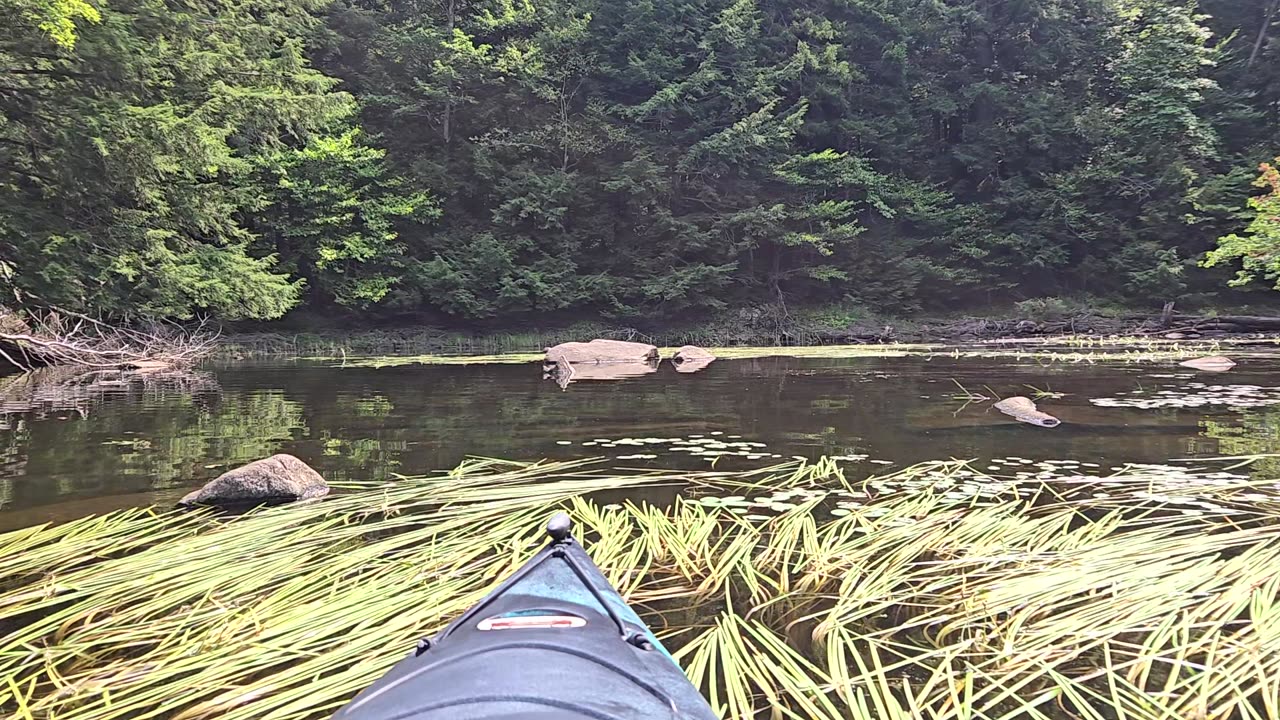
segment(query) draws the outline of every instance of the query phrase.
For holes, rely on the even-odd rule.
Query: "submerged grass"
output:
[[[1280,718],[1280,510],[1273,482],[1223,479],[1221,472],[1180,475],[1180,494],[1212,499],[1225,512],[1188,515],[1152,498],[1085,508],[1058,487],[981,506],[957,499],[945,478],[996,482],[964,462],[930,463],[878,478],[850,481],[835,461],[798,462],[739,473],[608,473],[585,463],[516,464],[483,459],[440,476],[347,486],[346,493],[314,505],[271,508],[235,518],[134,510],[0,535],[0,687],[0,713],[13,718],[228,718],[317,718],[326,716],[406,654],[417,638],[438,629],[538,548],[543,521],[557,508],[569,508],[595,561],[664,636],[692,679],[725,718],[1127,718]],[[667,507],[597,504],[593,492],[682,483],[686,494]],[[730,499],[772,492],[790,493],[768,517],[742,515]],[[1151,482],[1124,470],[1104,479],[1111,490]],[[852,493],[866,497],[832,513],[833,499]]]

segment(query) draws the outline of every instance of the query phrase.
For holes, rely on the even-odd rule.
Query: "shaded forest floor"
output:
[[[1163,340],[1280,335],[1280,306],[1202,308],[1186,311],[1092,306],[1052,299],[1029,301],[987,312],[901,317],[840,308],[809,309],[792,313],[776,306],[741,309],[694,320],[631,318],[618,320],[558,318],[506,324],[495,323],[466,327],[406,320],[381,326],[302,317],[286,324],[228,328],[218,354],[227,359],[258,357],[333,357],[347,355],[488,354],[512,352],[537,352],[556,343],[599,337],[648,342],[661,346],[698,345],[710,347],[909,343],[960,343],[994,341],[1031,341],[1050,338],[1122,336]]]

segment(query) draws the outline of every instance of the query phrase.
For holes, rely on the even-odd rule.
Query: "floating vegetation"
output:
[[[1179,388],[1154,390],[1138,389],[1121,393],[1125,397],[1113,397],[1091,398],[1090,403],[1102,407],[1125,407],[1147,409],[1174,408],[1191,408],[1211,406],[1223,406],[1237,408],[1251,408],[1280,404],[1280,388],[1241,384],[1213,385],[1192,381]]]
[[[330,357],[308,357],[302,358],[309,361],[322,362],[338,367],[359,368],[382,368],[418,365],[469,365],[492,364],[524,364],[540,362],[545,358],[545,353],[506,353],[490,355],[458,354],[409,355]]]
[[[1046,385],[1046,388],[1040,388],[1034,385],[1024,383],[1023,387],[1025,387],[1030,391],[1032,399],[1036,400],[1055,399],[1062,399],[1069,394],[1062,392],[1052,390],[1051,386]]]
[[[646,448],[645,452],[632,452],[628,450],[626,455],[614,455],[613,460],[657,460],[661,456],[683,456],[706,460],[715,464],[724,460],[743,460],[753,462],[761,460],[781,460],[783,455],[768,451],[767,443],[752,441],[736,434],[726,434],[721,429],[703,433],[693,433],[683,437],[596,438],[580,443],[580,447],[610,450],[617,448]],[[879,465],[893,465],[893,460],[870,460],[870,455],[847,451],[845,455],[828,455],[829,460],[840,462],[862,462],[869,461]],[[791,460],[804,462],[810,458],[803,455],[792,455]],[[574,442],[563,439],[555,444],[562,446],[572,446]]]
[[[903,357],[914,354],[923,354],[940,349],[941,346],[920,344],[868,344],[866,345],[832,345],[769,347],[736,347],[711,349],[718,359],[747,359],[767,357],[814,358],[827,358],[831,359],[872,357],[874,358]]]
[[[1140,338],[1103,338],[1075,337],[1035,339],[1029,342],[1004,341],[963,345],[935,344],[886,344],[708,348],[719,359],[752,359],[774,357],[805,359],[891,358],[913,356],[947,358],[997,358],[1042,363],[1092,364],[1102,362],[1157,362],[1182,361],[1218,353],[1222,347],[1232,345],[1234,341],[1174,342]],[[308,356],[303,359],[339,367],[360,368],[382,368],[418,365],[527,364],[544,361],[545,353],[521,352],[483,355],[464,354]],[[675,348],[662,348],[659,352],[664,359],[673,355]],[[817,369],[797,372],[817,375]],[[1247,356],[1250,352],[1243,350],[1237,356]],[[976,395],[972,399],[977,401],[984,396]],[[1248,341],[1255,346],[1263,343]]]
[[[962,400],[967,404],[985,402],[991,399],[987,396],[973,392],[969,390],[955,378],[951,378],[951,382],[960,390],[960,393],[950,395],[951,399]]]
[[[691,434],[683,437],[598,438],[583,442],[579,446],[587,448],[619,449],[647,448],[645,452],[629,452],[612,456],[617,460],[654,460],[659,458],[661,453],[669,456],[680,455],[717,462],[722,458],[738,458],[749,461],[781,458],[776,454],[766,452],[767,443],[741,439],[742,435],[731,435],[719,430],[706,433]],[[863,459],[867,456],[847,455],[838,459],[853,461]],[[574,441],[560,440],[556,445],[571,446]],[[805,459],[799,455],[796,459]]]
[[[924,497],[940,505],[994,506],[1013,501],[1033,500],[1087,510],[1141,509],[1143,513],[1156,510],[1176,512],[1205,511],[1227,516],[1266,502],[1280,506],[1280,482],[1255,480],[1245,473],[1168,464],[1128,464],[1104,469],[1100,464],[1068,460],[1040,460],[1011,456],[989,460],[985,465],[963,461],[924,463],[885,475],[849,480],[834,458],[824,458],[799,467],[810,467],[817,473],[840,478],[840,485],[804,486],[785,484],[770,487],[770,494],[731,494],[720,498],[713,495],[698,496],[695,501],[710,506],[738,506],[760,514],[778,510],[775,506],[800,500],[824,508],[848,509],[869,503],[900,502]],[[1231,458],[1233,469],[1266,456]],[[729,492],[742,485],[730,479],[718,483]]]
[[[449,354],[363,356],[316,356],[303,358],[309,361],[322,362],[335,366],[354,368],[381,368],[420,365],[521,364],[543,362],[546,353],[534,353],[509,353],[485,355]],[[857,345],[851,346],[757,347],[716,348],[714,352],[717,358],[742,359],[769,357],[824,358],[881,357],[901,357],[911,354],[934,350],[937,346],[919,345]],[[660,350],[661,357],[670,357],[674,352],[674,347]]]
[[[958,460],[925,464],[853,482],[828,458],[733,473],[602,472],[580,463],[473,462],[447,474],[386,484],[360,483],[319,504],[264,509],[234,518],[141,509],[0,534],[0,713],[17,718],[323,719],[407,653],[417,638],[438,630],[537,549],[546,517],[559,507],[570,510],[595,561],[634,606],[662,611],[647,617],[722,718],[998,720],[1005,718],[1271,718],[1280,716],[1280,509],[1275,482],[1232,473],[1165,466],[1128,466],[1111,475],[1074,470],[1084,463],[1006,458],[987,462],[1012,472],[998,478]],[[593,503],[594,492],[682,482],[689,492],[668,507]],[[1075,498],[1098,495],[1113,508],[1084,513]],[[1178,504],[1183,497],[1213,503],[1224,511]]]

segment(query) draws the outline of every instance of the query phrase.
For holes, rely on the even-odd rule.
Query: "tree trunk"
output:
[[[450,143],[451,139],[451,116],[453,107],[453,103],[450,98],[446,103],[442,121],[442,136],[446,145]],[[451,38],[456,24],[456,0],[449,0],[447,7],[447,28]],[[451,93],[452,89],[450,86],[449,90]]]
[[[1246,69],[1250,69],[1257,59],[1261,51],[1264,44],[1271,24],[1278,7],[1280,7],[1280,0],[1272,0],[1267,9],[1249,58],[1246,64]]]
[[[1234,326],[1242,331],[1275,331],[1280,330],[1280,317],[1228,315],[1221,315],[1208,317],[1200,316],[1177,316],[1180,323],[1193,323],[1199,327],[1209,327],[1228,330],[1233,329],[1227,326]]]

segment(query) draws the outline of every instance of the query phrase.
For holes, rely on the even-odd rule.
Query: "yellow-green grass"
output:
[[[868,481],[849,481],[833,461],[799,462],[740,473],[621,473],[582,463],[517,464],[483,459],[438,476],[352,486],[322,503],[264,509],[238,518],[142,509],[0,534],[0,717],[105,720],[109,718],[324,718],[526,559],[542,542],[540,527],[556,508],[569,509],[594,560],[663,637],[724,718],[1229,718],[1280,718],[1280,509],[1270,480],[1177,479],[1183,495],[1213,499],[1222,513],[1189,515],[1138,500],[1087,508],[1076,499],[1082,488],[1043,487],[1033,495],[999,494],[987,504],[957,500],[946,478],[996,482],[962,461],[931,463]],[[602,505],[594,498],[677,482],[685,490],[670,506]],[[747,516],[724,504],[727,497],[780,492],[796,497],[767,517]],[[1111,490],[1153,481],[1125,470],[1104,479]],[[852,492],[873,496],[833,516],[833,499]]]
[[[1180,360],[1226,352],[1235,345],[1227,341],[1175,342],[1138,338],[1049,338],[1011,344],[987,343],[955,345],[933,344],[889,344],[711,348],[711,352],[719,359],[748,359],[774,357],[825,359],[920,357],[955,358],[987,358],[1052,363],[1087,364],[1106,362],[1144,363]],[[423,365],[529,364],[542,361],[544,353],[508,353],[492,355],[464,355],[452,354],[388,356],[309,357],[304,360],[351,368],[378,368]],[[1232,354],[1236,356],[1274,357],[1274,342],[1255,347],[1240,345]],[[662,358],[672,358],[676,348],[661,348]]]
[[[900,357],[929,351],[931,346],[919,345],[854,345],[840,346],[825,346],[779,347],[745,347],[717,348],[712,351],[717,357],[725,359],[743,359],[776,356],[804,358]],[[494,355],[417,355],[413,356],[315,357],[305,359],[345,367],[394,367],[410,365],[524,364],[538,362],[545,358],[545,353],[510,353]],[[662,358],[670,358],[675,354],[676,348],[660,348]]]
[[[390,355],[386,356],[312,357],[302,358],[307,361],[318,362],[340,367],[363,368],[373,368],[396,367],[414,365],[465,365],[488,364],[528,364],[538,362],[545,357],[544,353],[508,353],[488,355]]]

